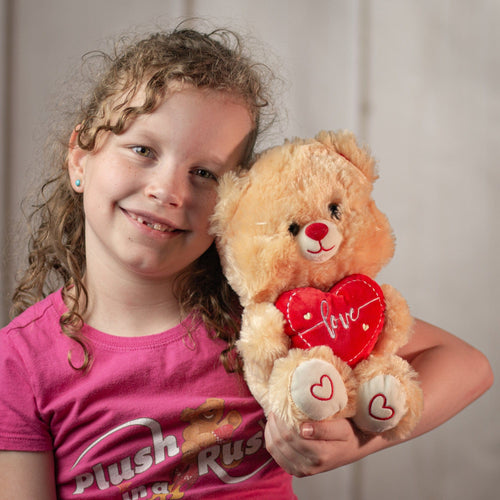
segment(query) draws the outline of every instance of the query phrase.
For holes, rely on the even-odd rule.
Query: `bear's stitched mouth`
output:
[[[323,246],[321,242],[318,242],[320,246],[320,249],[316,251],[315,251],[308,249],[307,250],[308,253],[314,254],[318,254],[322,252],[329,252],[335,249],[336,245],[331,246],[333,247],[327,248],[323,248]]]

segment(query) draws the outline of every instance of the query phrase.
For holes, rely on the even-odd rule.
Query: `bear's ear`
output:
[[[217,190],[217,202],[211,220],[211,227],[210,231],[212,235],[219,236],[222,234],[227,224],[232,218],[238,207],[242,195],[249,183],[248,175],[248,171],[243,171],[238,174],[233,171],[229,171],[220,178]]]
[[[333,147],[338,154],[344,157],[364,174],[372,184],[378,177],[376,167],[376,163],[374,159],[367,148],[359,146],[353,133],[349,131],[340,131],[336,132],[326,131],[321,131],[314,139],[328,147]]]

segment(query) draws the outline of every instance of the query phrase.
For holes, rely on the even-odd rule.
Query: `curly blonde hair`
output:
[[[41,201],[37,203],[29,217],[32,229],[29,245],[28,265],[20,279],[14,293],[11,314],[16,315],[62,286],[63,295],[68,311],[60,317],[60,325],[63,332],[82,346],[85,356],[83,364],[74,367],[68,352],[69,363],[76,369],[86,370],[90,365],[90,350],[86,340],[80,333],[88,297],[83,281],[85,270],[85,220],[82,196],[70,187],[67,160],[67,146],[71,132],[76,129],[78,147],[88,151],[94,150],[100,132],[122,133],[129,122],[139,115],[153,112],[165,96],[171,82],[185,83],[195,87],[228,91],[244,99],[254,121],[254,127],[241,168],[248,168],[257,137],[263,126],[264,109],[269,105],[266,85],[262,84],[271,75],[267,67],[253,62],[244,52],[239,37],[229,30],[216,30],[209,33],[179,27],[169,32],[157,32],[136,41],[120,41],[112,55],[97,53],[104,64],[101,77],[88,94],[61,143],[56,160],[51,161],[55,172],[43,186],[41,192]],[[238,334],[241,311],[238,299],[223,276],[218,255],[213,245],[179,277],[175,285],[175,292],[184,314],[194,314],[202,320],[213,335],[226,341],[228,346],[220,356],[227,371],[241,371],[241,364],[234,350]],[[131,106],[131,101],[141,87],[145,89],[145,97],[141,105]]]

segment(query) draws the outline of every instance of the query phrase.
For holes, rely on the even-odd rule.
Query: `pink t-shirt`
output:
[[[111,336],[85,326],[84,333],[90,342],[93,363],[89,373],[73,370],[67,361],[70,350],[74,364],[82,360],[81,348],[60,332],[58,320],[65,307],[59,290],[26,311],[0,332],[0,449],[27,451],[53,450],[56,463],[56,482],[60,499],[112,499],[237,498],[282,499],[294,498],[290,476],[277,466],[265,449],[264,438],[265,419],[261,409],[249,392],[241,377],[226,373],[218,359],[224,345],[221,341],[210,339],[205,329],[186,320],[175,328],[156,335],[132,338]]]

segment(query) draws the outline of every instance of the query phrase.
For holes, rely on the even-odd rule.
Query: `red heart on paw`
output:
[[[283,313],[285,320],[285,333],[290,336],[293,347],[305,349],[321,345],[329,345],[333,352],[351,366],[368,357],[374,346],[383,327],[384,321],[385,302],[382,290],[377,283],[368,277],[360,274],[355,274],[341,280],[327,292],[308,287],[295,289],[280,295],[275,306]]]
[[[329,401],[333,396],[334,392],[334,388],[333,383],[331,379],[328,375],[325,374],[320,377],[320,383],[312,385],[310,389],[312,396],[317,399],[323,401]]]
[[[374,419],[383,421],[391,419],[394,415],[395,411],[392,407],[387,404],[387,399],[385,395],[381,393],[374,396],[371,400],[369,406],[369,415]]]

